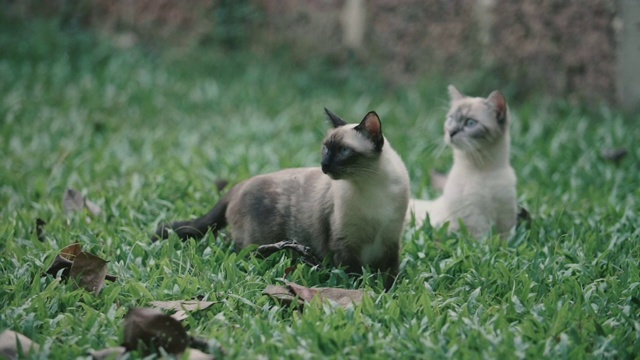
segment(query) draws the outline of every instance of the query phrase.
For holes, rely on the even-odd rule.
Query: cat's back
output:
[[[296,168],[281,170],[273,173],[258,175],[236,185],[229,194],[229,203],[226,214],[234,241],[242,247],[252,243],[265,244],[288,239],[297,239],[305,243],[306,236],[300,236],[297,231],[309,224],[301,224],[301,219],[322,219],[329,208],[328,203],[328,193],[331,183],[330,178],[322,173],[321,169],[316,167]]]

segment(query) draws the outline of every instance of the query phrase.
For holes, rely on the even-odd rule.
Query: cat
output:
[[[444,186],[443,194],[434,201],[411,199],[407,219],[414,215],[418,225],[425,221],[427,213],[433,226],[440,226],[449,221],[449,231],[460,231],[460,220],[472,236],[478,238],[490,233],[493,227],[504,239],[516,224],[517,209],[516,188],[517,178],[509,160],[510,148],[510,116],[506,100],[499,91],[494,91],[486,98],[465,96],[450,84],[448,88],[451,104],[444,123],[445,143],[453,149],[453,165]]]
[[[208,230],[217,231],[229,224],[231,237],[239,249],[252,244],[264,245],[285,240],[293,240],[310,247],[318,258],[330,257],[335,266],[345,266],[349,273],[360,273],[363,265],[385,273],[385,288],[389,289],[399,271],[400,241],[409,199],[409,178],[404,163],[383,135],[381,121],[375,112],[369,112],[360,123],[348,124],[329,110],[324,109],[333,127],[323,140],[321,167],[293,168],[256,176],[237,184],[205,215],[197,219],[175,222],[170,225],[159,225],[153,238],[168,238],[170,228],[182,239],[203,237]]]

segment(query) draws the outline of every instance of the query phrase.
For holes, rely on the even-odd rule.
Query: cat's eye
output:
[[[344,146],[340,146],[338,150],[340,154],[346,155],[352,150],[348,147]]]
[[[322,156],[326,156],[328,151],[328,150],[327,146],[323,144],[322,146],[321,153],[322,151]]]
[[[471,118],[467,118],[464,125],[466,127],[472,127],[476,125],[477,124],[477,120]]]

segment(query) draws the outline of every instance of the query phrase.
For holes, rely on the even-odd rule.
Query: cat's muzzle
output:
[[[341,177],[339,175],[335,170],[335,169],[327,164],[323,164],[322,163],[321,168],[324,174],[328,175],[331,179],[336,180],[337,180]]]

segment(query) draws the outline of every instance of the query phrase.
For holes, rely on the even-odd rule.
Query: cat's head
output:
[[[494,91],[486,98],[465,96],[457,90],[453,85],[448,86],[451,104],[444,126],[446,143],[456,149],[467,152],[477,152],[503,138],[509,130],[509,123],[507,105],[505,98],[498,90]]]
[[[342,179],[352,179],[356,177],[374,173],[377,160],[380,156],[385,142],[382,133],[381,121],[376,113],[372,111],[367,114],[359,124],[349,124],[325,108],[326,114],[333,127],[322,142],[322,159],[321,164],[323,172],[335,180]]]

